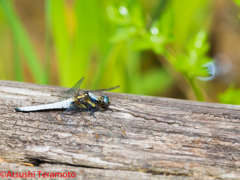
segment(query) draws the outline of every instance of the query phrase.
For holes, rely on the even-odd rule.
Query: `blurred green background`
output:
[[[178,98],[203,101],[236,104],[240,104],[239,78],[240,38],[239,0],[186,0],[182,1],[176,0],[78,0],[46,0],[42,1],[22,0],[0,0],[0,79],[56,85],[67,87],[72,87],[80,78],[86,77],[81,87],[87,89],[105,88],[117,85],[121,85],[117,92]],[[205,64],[209,62],[213,64]]]

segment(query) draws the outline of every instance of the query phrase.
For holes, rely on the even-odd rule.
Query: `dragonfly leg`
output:
[[[113,112],[113,110],[109,108],[106,109],[109,110]]]
[[[93,111],[90,111],[94,118],[96,118]]]
[[[96,107],[99,111],[103,112],[104,111],[100,108],[99,104],[96,103]]]

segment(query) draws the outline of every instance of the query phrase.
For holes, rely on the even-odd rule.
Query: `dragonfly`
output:
[[[19,107],[15,108],[16,111],[25,112],[30,112],[48,110],[66,110],[60,115],[65,116],[69,116],[75,113],[81,112],[90,111],[94,118],[96,118],[94,114],[94,112],[99,111],[113,110],[109,108],[110,103],[111,103],[110,99],[107,95],[103,95],[98,97],[93,93],[97,92],[106,91],[116,89],[120,87],[119,85],[117,86],[112,87],[103,89],[92,90],[88,91],[81,90],[80,87],[84,79],[84,77],[83,77],[70,89],[60,94],[60,97],[61,101],[49,104],[39,105],[33,106]],[[125,135],[125,131],[122,131],[124,135]],[[97,133],[96,136],[98,138]]]

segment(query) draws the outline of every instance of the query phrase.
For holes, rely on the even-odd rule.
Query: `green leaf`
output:
[[[205,32],[201,30],[198,34],[191,39],[190,40],[187,45],[186,48],[187,53],[185,54],[181,54],[177,56],[177,61],[174,63],[174,67],[180,72],[186,75],[191,79],[196,77],[199,76],[206,76],[208,75],[208,71],[202,66],[213,59],[210,59],[206,54],[209,48],[209,45],[207,41],[207,36]]]
[[[163,54],[164,50],[165,50],[165,46],[173,40],[173,31],[172,33],[173,27],[173,13],[172,9],[169,8],[162,13],[161,17],[157,20],[155,20],[150,28],[150,31],[142,31],[140,35],[136,37],[132,48],[135,50],[144,50],[149,49],[153,50],[156,54]]]
[[[116,43],[121,41],[128,40],[130,36],[130,33],[129,28],[118,28],[114,36],[109,39],[109,42],[112,43]]]
[[[143,14],[142,8],[139,2],[137,1],[115,1],[115,3],[110,3],[112,4],[108,5],[107,10],[108,16],[111,21],[111,22],[115,23],[117,27],[115,32],[113,36],[110,40],[111,43],[117,43],[121,41],[124,41],[129,39],[134,38],[140,34],[142,34],[145,29],[144,30],[145,22],[145,18]]]
[[[230,85],[228,89],[223,93],[219,94],[218,97],[220,103],[231,104],[240,105],[240,89],[237,89],[234,85]]]
[[[152,42],[150,40],[149,34],[146,33],[146,34],[139,38],[136,38],[133,43],[131,47],[132,50],[139,51],[149,49],[153,48],[152,47]]]

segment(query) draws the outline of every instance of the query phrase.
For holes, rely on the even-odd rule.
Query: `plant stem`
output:
[[[200,89],[196,83],[194,79],[195,78],[191,78],[187,75],[180,72],[180,73],[184,75],[184,76],[187,80],[192,88],[198,101],[205,101],[204,97]],[[174,55],[173,56],[173,52],[172,54],[169,49],[165,51],[164,55],[167,60],[168,60],[173,66],[176,61],[176,59]]]
[[[193,78],[191,78],[186,75],[185,76],[185,77],[188,81],[192,88],[198,101],[205,101],[205,100],[202,93],[200,89]]]

